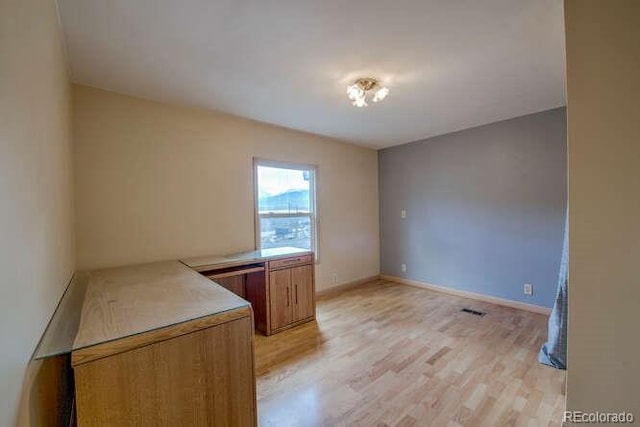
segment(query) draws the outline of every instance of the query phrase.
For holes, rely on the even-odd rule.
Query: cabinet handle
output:
[[[295,304],[298,304],[298,286],[296,283],[295,288]]]
[[[286,306],[289,306],[290,304],[290,289],[291,288],[287,287],[287,301]]]

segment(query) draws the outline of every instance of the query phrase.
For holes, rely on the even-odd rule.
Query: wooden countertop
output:
[[[250,306],[248,302],[204,277],[177,261],[163,262],[97,270],[87,272],[87,283],[77,333],[71,350],[74,351],[157,330],[199,319],[200,328],[207,326],[201,319],[244,308],[243,315],[250,315]],[[181,333],[188,333],[183,327]]]
[[[262,261],[312,254],[310,250],[292,247],[275,248],[265,249],[223,256],[206,256],[183,259],[179,260],[187,266],[199,272],[215,269],[229,267],[246,264],[254,262],[264,262]]]

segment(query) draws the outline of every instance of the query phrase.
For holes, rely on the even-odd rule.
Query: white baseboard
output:
[[[551,314],[551,309],[546,307],[509,300],[497,297],[488,296],[467,291],[464,291],[418,281],[381,274],[380,279],[397,283],[426,289],[434,291],[453,295],[477,300],[490,303],[547,315]]]
[[[345,283],[335,286],[316,291],[316,296],[319,298],[324,297],[338,293],[361,285],[370,282],[375,281],[380,279],[380,274],[372,276]]]

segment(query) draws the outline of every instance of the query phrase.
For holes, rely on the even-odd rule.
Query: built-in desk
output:
[[[295,248],[278,248],[224,256],[203,257],[105,269],[76,273],[66,290],[35,352],[35,363],[41,364],[32,399],[33,425],[66,425],[70,418],[80,426],[107,426],[174,425],[203,426],[218,425],[255,426],[257,421],[253,350],[254,320],[262,332],[269,335],[315,319],[314,257],[312,252]]]
[[[259,250],[223,256],[209,256],[181,259],[184,264],[245,299],[251,303],[254,311],[256,328],[267,336],[315,319],[315,301],[314,256],[310,251],[292,247],[284,247]]]
[[[77,273],[64,295],[36,352],[35,359],[70,357],[75,391],[77,422],[79,426],[188,425],[256,425],[256,403],[253,349],[253,323],[251,306],[248,302],[209,280],[177,261],[171,261]]]

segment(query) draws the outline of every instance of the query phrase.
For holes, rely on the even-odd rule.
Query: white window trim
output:
[[[254,187],[253,191],[254,201],[254,231],[255,247],[257,251],[261,248],[260,229],[260,218],[275,218],[308,216],[311,222],[313,231],[311,235],[311,251],[314,252],[316,265],[319,263],[319,229],[318,176],[318,169],[316,165],[311,164],[287,162],[254,157],[253,160],[253,179]],[[261,166],[297,170],[311,170],[313,173],[310,181],[310,185],[313,192],[310,202],[311,213],[304,212],[293,214],[272,213],[259,215],[259,192],[257,166]]]

